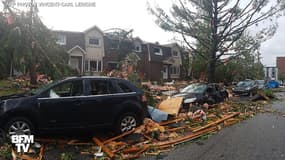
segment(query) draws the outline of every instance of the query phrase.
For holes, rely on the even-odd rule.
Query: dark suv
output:
[[[83,76],[85,77],[73,77],[69,78],[49,84],[28,94],[6,97],[0,97],[0,126],[8,135],[19,134],[32,134],[38,131],[41,132],[49,130],[85,129],[95,129],[99,127],[111,127],[118,132],[124,132],[128,131],[142,123],[142,121],[146,113],[146,100],[142,92],[128,81],[123,79],[106,77]]]

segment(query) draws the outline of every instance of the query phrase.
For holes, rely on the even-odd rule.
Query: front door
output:
[[[82,56],[71,56],[70,59],[70,64],[71,68],[72,68],[81,73],[82,71]]]
[[[163,79],[168,79],[168,66],[167,65],[163,65]]]
[[[80,126],[80,120],[81,120],[80,116],[81,96],[83,93],[83,84],[82,80],[66,82],[59,84],[47,91],[47,97],[38,98],[38,104],[40,112],[41,118],[40,124],[42,128],[58,128],[62,129],[69,128],[75,128]]]

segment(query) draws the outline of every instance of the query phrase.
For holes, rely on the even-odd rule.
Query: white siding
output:
[[[270,80],[275,79],[273,80],[278,80],[278,68],[276,67],[266,67],[264,68],[265,78],[266,80]]]

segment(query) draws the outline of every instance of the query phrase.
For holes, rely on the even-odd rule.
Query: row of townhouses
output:
[[[157,43],[153,43],[145,42],[138,38],[135,38],[131,40],[123,40],[102,31],[96,25],[83,32],[57,31],[53,31],[57,39],[57,43],[65,48],[69,55],[69,65],[74,69],[83,74],[99,75],[102,71],[109,71],[114,69],[118,69],[121,60],[120,57],[123,54],[133,55],[138,62],[136,71],[146,79],[158,81],[162,79],[176,79],[180,78],[182,61],[181,56],[181,48],[176,44],[161,45]],[[127,62],[128,57],[124,58]]]

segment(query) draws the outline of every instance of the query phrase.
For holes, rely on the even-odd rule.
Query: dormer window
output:
[[[58,34],[57,37],[56,43],[60,45],[66,45],[66,36],[62,34]]]
[[[99,38],[90,37],[89,40],[89,45],[94,46],[99,46],[100,45]]]
[[[161,48],[157,47],[154,48],[154,53],[155,55],[159,55],[162,56],[163,55],[162,50]]]

